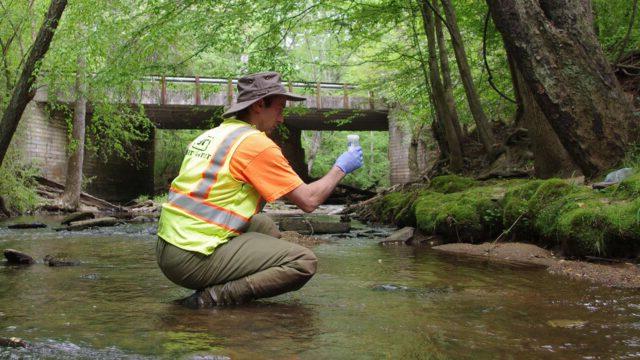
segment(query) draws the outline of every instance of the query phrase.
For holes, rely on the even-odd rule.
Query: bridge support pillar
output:
[[[302,180],[308,183],[310,180],[307,170],[307,165],[305,161],[305,154],[301,140],[301,130],[292,126],[284,125],[286,129],[286,134],[281,133],[278,129],[270,136],[281,148],[285,157],[289,162],[296,173],[300,176]]]
[[[392,185],[399,184],[403,184],[411,181],[411,173],[409,165],[409,150],[411,145],[412,135],[411,130],[408,123],[400,120],[400,116],[403,111],[400,105],[396,105],[389,109],[388,117],[389,123],[389,136],[388,153],[390,170],[390,182]]]

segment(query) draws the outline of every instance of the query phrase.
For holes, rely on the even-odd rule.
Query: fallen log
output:
[[[60,228],[54,229],[57,231],[67,230],[68,231],[77,231],[82,230],[93,227],[104,227],[113,226],[118,224],[122,221],[113,217],[103,217],[100,218],[85,220],[71,222],[68,226]]]
[[[46,225],[47,224],[35,222],[37,223],[19,223],[13,224],[6,226],[10,229],[26,229],[41,228],[45,228],[48,226]]]
[[[296,231],[302,234],[322,234],[345,233],[350,231],[350,223],[346,222],[334,222],[320,221],[311,219],[299,218],[285,218],[280,223],[280,231]]]
[[[105,200],[96,197],[84,192],[81,192],[80,199],[82,203],[88,206],[92,206],[96,207],[101,210],[118,211],[123,211],[123,208],[121,206],[113,204]],[[44,193],[50,193],[61,194],[64,190],[64,186],[54,181],[42,177],[36,176],[35,178],[42,187],[41,191]]]
[[[79,212],[74,212],[68,215],[62,220],[61,224],[64,225],[68,225],[72,222],[84,220],[93,219],[95,218],[95,214],[93,212],[83,211],[77,211]]]

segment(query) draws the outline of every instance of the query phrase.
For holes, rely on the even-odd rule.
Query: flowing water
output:
[[[13,248],[30,254],[41,262],[28,267],[0,266],[0,337],[21,337],[31,345],[25,349],[0,348],[0,358],[107,359],[119,358],[276,359],[359,359],[532,358],[583,359],[640,357],[640,295],[638,291],[610,289],[549,275],[540,269],[488,264],[484,262],[441,255],[427,249],[378,246],[380,232],[370,231],[370,237],[328,238],[328,243],[313,248],[319,259],[318,274],[299,291],[240,307],[191,310],[172,304],[171,300],[190,294],[164,278],[154,262],[155,224],[129,225],[73,233],[56,232],[51,229],[9,230],[0,222],[0,248]],[[71,267],[47,267],[40,260],[48,254],[80,260],[82,265]],[[60,218],[46,218],[46,223],[55,226]]]

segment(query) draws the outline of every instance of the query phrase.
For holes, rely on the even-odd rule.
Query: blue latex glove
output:
[[[353,150],[345,152],[339,156],[334,165],[338,167],[346,174],[348,174],[363,166],[363,153],[361,147],[357,145]]]

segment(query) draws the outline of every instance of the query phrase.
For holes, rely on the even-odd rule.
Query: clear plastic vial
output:
[[[347,136],[348,147],[348,151],[355,151],[355,149],[358,145],[359,147],[359,135],[353,134],[351,134]]]

